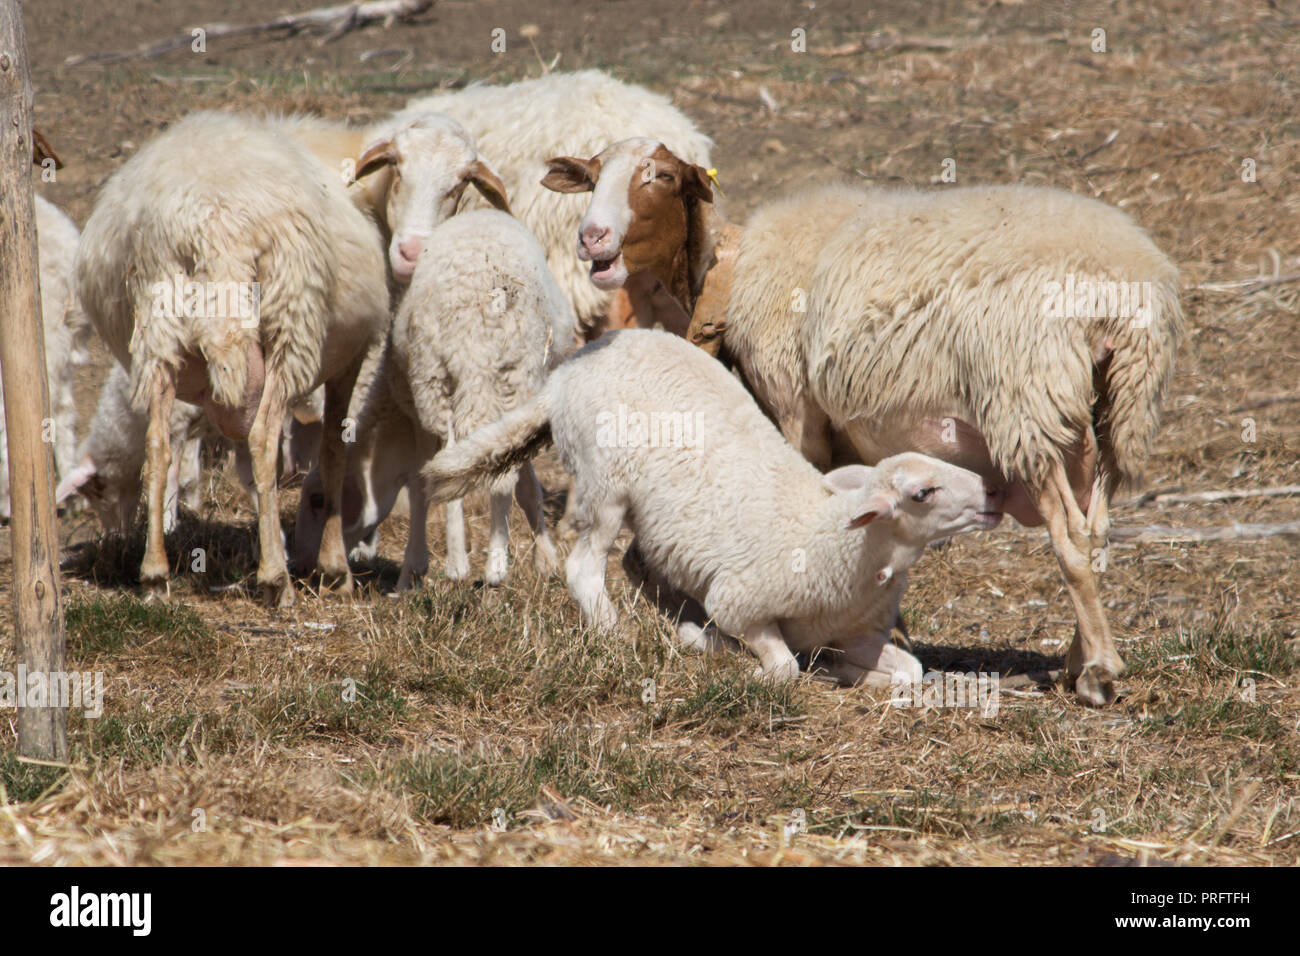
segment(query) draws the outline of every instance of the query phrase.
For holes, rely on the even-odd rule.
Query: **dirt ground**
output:
[[[141,538],[100,542],[88,514],[64,521],[70,668],[105,673],[104,717],[72,720],[74,756],[67,767],[37,767],[17,761],[11,711],[0,716],[0,863],[487,863],[1294,864],[1300,861],[1300,710],[1294,537],[1116,541],[1102,587],[1128,671],[1114,706],[1088,711],[1049,682],[1073,633],[1073,616],[1044,533],[1010,525],[929,550],[913,572],[904,612],[926,668],[1003,674],[1000,709],[891,708],[886,695],[807,681],[786,689],[751,682],[747,661],[683,656],[611,562],[611,590],[624,615],[612,638],[584,632],[560,581],[538,579],[522,546],[507,587],[431,579],[421,595],[390,599],[406,529],[400,517],[384,525],[382,553],[354,603],[315,596],[302,582],[294,609],[268,612],[253,601],[252,512],[229,475],[213,473],[202,512],[188,515],[168,545],[178,568],[171,605],[144,605],[133,595]],[[104,180],[145,141],[187,111],[203,108],[309,111],[361,123],[434,88],[595,66],[669,94],[712,137],[729,217],[805,183],[835,181],[937,188],[947,159],[961,184],[1021,182],[1062,187],[1124,208],[1180,266],[1189,331],[1144,486],[1124,492],[1264,489],[1300,484],[1300,280],[1300,22],[1281,5],[1193,0],[1103,3],[612,0],[586,4],[441,0],[415,23],[359,29],[325,45],[312,35],[209,39],[206,51],[67,66],[66,57],[135,48],[199,24],[261,22],[290,6],[240,0],[98,4],[45,0],[24,10],[38,124],[67,164],[40,192],[83,223]],[[1300,520],[1300,500],[1283,494],[1212,502],[1121,502],[1114,527],[1215,527]],[[78,387],[83,430],[109,360],[101,347]],[[14,670],[11,615],[3,602],[0,670]],[[486,502],[468,503],[474,543],[486,540]],[[568,480],[548,456],[542,481],[560,493]],[[183,554],[206,547],[209,571],[191,574]],[[0,532],[3,593],[10,582],[8,528]],[[491,52],[493,29],[506,30],[507,52]],[[287,532],[297,497],[283,499]]]

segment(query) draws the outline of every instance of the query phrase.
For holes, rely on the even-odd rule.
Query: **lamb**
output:
[[[873,468],[855,464],[823,475],[783,439],[732,374],[678,336],[650,329],[610,332],[557,367],[538,397],[436,456],[424,472],[431,498],[454,497],[475,481],[510,468],[550,437],[572,475],[579,538],[565,565],[569,587],[586,624],[608,629],[618,617],[603,585],[607,555],[626,519],[635,534],[635,546],[649,568],[671,588],[700,603],[721,631],[738,636],[760,661],[759,675],[785,681],[799,672],[795,654],[829,648],[838,655],[829,672],[843,683],[885,684],[921,678],[920,663],[888,640],[907,573],[928,542],[976,528],[992,528],[1001,518],[1001,494],[971,472],[920,454],[894,455]],[[686,629],[679,635],[693,643],[699,632]]]
[[[573,255],[573,241],[585,206],[580,198],[554,195],[540,185],[547,168],[543,158],[559,154],[588,155],[610,142],[640,133],[658,137],[691,162],[709,168],[712,141],[664,96],[618,80],[596,69],[570,73],[556,73],[503,86],[476,85],[414,99],[396,119],[428,110],[455,117],[470,131],[483,153],[491,159],[507,188],[514,214],[536,235],[546,252],[548,265],[578,314],[581,338],[592,340],[608,328],[661,325],[684,334],[688,318],[671,298],[655,292],[654,282],[630,283],[625,290],[610,292],[593,287]]]
[[[57,485],[55,499],[60,505],[73,494],[80,494],[91,504],[105,533],[125,533],[134,525],[142,484],[141,474],[145,461],[148,418],[131,404],[132,389],[129,372],[115,362],[102,386],[88,434],[79,447],[75,464]],[[164,501],[163,530],[168,533],[175,529],[180,503],[195,512],[201,505],[201,456],[204,442],[224,443],[199,406],[178,400],[173,403],[169,431],[171,446],[180,449],[169,466]],[[319,413],[311,400],[285,417],[281,457],[281,479],[297,475],[304,444],[319,445]],[[251,497],[255,492],[247,446],[235,445],[236,477]]]
[[[388,259],[399,284],[419,255],[418,242],[408,237],[450,213],[469,182],[507,204],[498,177],[481,161],[465,130],[446,117],[424,117],[389,125],[380,137],[307,118],[263,119],[216,113],[196,113],[182,119],[132,157],[106,184],[85,229],[78,257],[78,291],[92,321],[118,362],[130,369],[133,406],[148,409],[146,480],[148,535],[140,580],[151,596],[166,592],[169,571],[163,537],[165,483],[171,456],[168,424],[175,399],[197,403],[226,437],[248,442],[257,494],[260,555],[257,583],[268,602],[286,607],[294,601],[280,534],[276,471],[283,414],[323,383],[326,395],[320,459],[328,512],[318,563],[326,582],[345,592],[352,586],[339,520],[344,450],[342,422],[362,357],[388,327],[389,291],[383,243],[391,235]]]
[[[547,267],[545,254],[532,234],[517,219],[492,209],[464,212],[438,226],[426,240],[420,262],[396,314],[387,349],[361,377],[371,384],[354,399],[358,440],[349,453],[343,500],[345,542],[354,549],[371,539],[404,485],[410,501],[410,532],[397,590],[416,585],[429,568],[425,529],[428,506],[419,469],[446,443],[496,419],[541,389],[548,368],[565,352],[574,326],[573,311]],[[541,512],[541,489],[530,463],[498,477],[491,487],[491,527],[484,580],[493,586],[505,580],[508,561],[508,515],[512,488],[534,532],[536,566],[548,574],[559,564]],[[294,540],[295,560],[300,568],[313,557],[324,519],[319,477],[315,472],[304,482]],[[447,505],[447,575],[456,580],[469,574],[462,504],[458,498]]]
[[[87,435],[77,450],[77,463],[62,477],[54,496],[60,504],[75,492],[84,496],[96,514],[104,531],[111,533],[127,532],[134,524],[142,485],[141,472],[145,462],[148,418],[131,405],[132,387],[128,371],[114,363],[101,389],[96,410]],[[173,403],[169,425],[169,443],[180,450],[169,466],[164,497],[164,530],[169,533],[175,528],[179,502],[194,510],[199,504],[199,476],[200,436],[194,433],[204,423],[204,413],[201,407],[177,400]]]
[[[56,476],[65,475],[72,469],[76,444],[76,412],[73,393],[75,368],[86,361],[86,344],[91,327],[80,307],[72,287],[74,259],[80,234],[72,219],[39,195],[34,195],[44,346],[53,428],[51,437]],[[3,414],[3,393],[0,389],[0,519],[7,521],[10,516],[7,439]]]
[[[556,157],[545,184],[554,189],[594,192],[579,234],[580,256],[592,262],[592,278],[608,287],[647,272],[658,277],[693,315],[690,338],[735,362],[754,394],[792,442],[821,469],[848,456],[871,464],[902,450],[922,451],[978,472],[1007,490],[1006,510],[1024,525],[1046,524],[1079,623],[1066,660],[1065,683],[1087,704],[1102,705],[1114,699],[1114,680],[1124,671],[1101,602],[1094,565],[1106,551],[1109,499],[1121,482],[1134,482],[1152,441],[1183,327],[1176,269],[1145,233],[1121,212],[1096,201],[1051,189],[1019,186],[975,187],[928,192],[828,187],[766,205],[742,230],[713,221],[707,172],[650,139],[615,143],[590,160]]]

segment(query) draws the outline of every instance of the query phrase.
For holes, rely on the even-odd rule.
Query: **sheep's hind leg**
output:
[[[285,403],[279,391],[278,376],[269,367],[266,371],[261,398],[247,439],[253,472],[258,518],[259,562],[257,581],[268,606],[289,607],[294,601],[293,585],[289,578],[282,539],[278,498],[278,460]]]
[[[827,674],[846,686],[861,685],[874,688],[889,687],[898,682],[919,683],[923,676],[922,666],[916,657],[891,642],[889,635],[866,636],[846,645],[833,663],[826,668]]]
[[[566,574],[570,593],[579,606],[584,624],[601,629],[613,628],[617,621],[617,613],[606,591],[605,578],[607,555],[621,529],[626,506],[620,501],[604,501],[592,510],[584,500],[575,511],[575,522],[579,531],[579,537],[566,562]]]
[[[147,454],[145,468],[145,483],[148,509],[146,550],[140,569],[140,577],[147,599],[165,599],[169,593],[169,568],[164,539],[167,483],[171,465],[170,428],[171,409],[175,396],[175,384],[165,374],[157,373],[150,389],[149,416],[147,428]]]
[[[409,521],[407,545],[402,566],[396,588],[396,592],[402,592],[419,586],[428,572],[429,559],[427,539],[427,525],[429,502],[425,494],[423,479],[416,472],[407,484],[409,507]]]
[[[505,582],[508,569],[509,537],[509,516],[511,503],[517,478],[517,473],[512,473],[494,483],[490,491],[490,523],[489,540],[485,565],[485,582],[490,586],[496,586]]]
[[[1104,548],[1109,526],[1107,494],[1100,480],[1095,485],[1087,516],[1081,511],[1063,466],[1054,464],[1047,484],[1037,495],[1037,506],[1046,521],[1054,550],[1076,613],[1076,632],[1066,658],[1065,685],[1073,688],[1080,701],[1095,706],[1102,706],[1115,700],[1114,680],[1123,673],[1124,664],[1116,649],[1101,600],[1097,577],[1092,565],[1095,549]]]
[[[559,568],[559,559],[546,525],[542,504],[543,490],[530,461],[520,467],[515,490],[516,499],[524,513],[534,537],[534,565],[537,572],[544,577],[554,574]]]
[[[342,594],[351,594],[353,584],[342,529],[342,505],[346,460],[344,423],[360,364],[359,360],[332,382],[326,382],[324,421],[319,454],[319,468],[325,499],[325,518],[317,562],[323,586]]]
[[[699,603],[670,585],[653,569],[648,567],[635,539],[624,554],[622,565],[630,584],[644,594],[660,612],[675,622],[678,641],[684,649],[713,655],[725,653],[728,643],[718,632],[716,626],[708,623],[706,614]]]

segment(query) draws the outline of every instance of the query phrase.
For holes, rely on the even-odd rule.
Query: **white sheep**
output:
[[[438,226],[425,241],[421,259],[395,317],[387,347],[373,369],[364,369],[354,402],[358,441],[350,448],[343,501],[345,543],[353,549],[372,539],[378,524],[388,515],[402,487],[408,488],[411,529],[397,589],[409,589],[427,573],[428,553],[425,532],[428,505],[419,471],[443,445],[497,419],[541,389],[548,367],[567,351],[574,321],[573,311],[548,268],[544,252],[526,227],[510,216],[492,209],[464,212]],[[512,489],[534,532],[536,567],[548,574],[558,563],[541,511],[541,489],[530,463],[497,478],[491,489],[491,524],[484,580],[493,585],[505,580],[508,561],[508,516]],[[294,540],[295,561],[300,568],[313,557],[325,518],[318,474],[311,474],[303,485]],[[447,505],[447,575],[458,580],[470,572],[462,506],[458,498]]]
[[[78,258],[78,292],[97,330],[120,363],[131,370],[134,406],[149,409],[145,481],[150,521],[141,581],[152,594],[165,589],[169,574],[163,536],[165,486],[170,456],[167,422],[175,398],[198,403],[226,437],[249,442],[258,501],[260,558],[257,582],[267,600],[285,606],[294,600],[280,536],[276,470],[283,414],[324,383],[326,402],[320,457],[329,510],[318,563],[326,582],[352,587],[339,519],[344,452],[343,420],[362,358],[388,326],[389,296],[383,242],[390,235],[393,275],[399,280],[418,255],[418,240],[407,239],[451,212],[470,181],[505,202],[498,179],[478,156],[465,130],[446,117],[422,117],[386,126],[379,136],[307,118],[268,119],[198,112],[184,118],[139,151],[105,185],[85,230]]]
[[[587,624],[606,628],[617,616],[604,587],[607,554],[626,520],[645,564],[670,587],[697,601],[722,632],[738,636],[758,658],[763,677],[792,678],[799,670],[794,654],[828,648],[841,652],[830,670],[843,683],[920,680],[920,663],[888,641],[907,573],[928,542],[967,530],[992,527],[1001,519],[1000,497],[974,473],[920,454],[897,455],[872,468],[856,464],[822,475],[783,439],[736,378],[694,346],[664,331],[630,330],[607,334],[558,367],[535,399],[436,456],[425,472],[431,498],[454,496],[485,475],[500,473],[526,457],[549,435],[574,479],[575,521],[580,537],[565,566],[570,590]],[[698,643],[698,628],[679,632],[688,643]]]
[[[546,251],[548,265],[576,310],[583,338],[593,339],[606,329],[629,325],[629,310],[635,314],[635,325],[648,328],[657,322],[681,332],[687,320],[670,298],[656,294],[652,283],[627,286],[628,301],[614,302],[614,293],[595,288],[587,279],[586,269],[573,257],[574,238],[586,204],[580,197],[557,195],[540,186],[547,171],[546,158],[557,155],[590,155],[608,143],[635,135],[653,136],[669,144],[678,155],[708,168],[712,143],[667,97],[593,69],[577,72],[555,73],[502,86],[474,84],[462,90],[446,91],[414,99],[397,119],[431,110],[456,118],[469,130],[502,179],[510,197],[512,212],[534,233]]]
[[[721,348],[789,440],[822,469],[844,456],[871,463],[902,450],[922,451],[976,471],[1007,490],[1006,511],[1023,524],[1047,524],[1079,625],[1066,661],[1066,679],[1083,701],[1099,706],[1114,698],[1113,680],[1123,671],[1100,598],[1095,570],[1105,558],[1109,499],[1119,483],[1135,481],[1153,438],[1183,327],[1176,268],[1143,231],[1118,209],[1058,190],[1023,186],[973,187],[927,192],[830,186],[766,205],[741,230],[710,220],[708,173],[651,140],[627,140],[590,159],[556,158],[546,182],[558,190],[595,190],[579,232],[580,256],[593,262],[593,277],[655,275],[693,314],[690,339]]]
[[[85,345],[90,333],[90,325],[79,305],[73,287],[74,262],[80,233],[72,220],[59,209],[39,195],[34,195],[38,248],[40,292],[46,369],[52,417],[52,447],[56,476],[64,476],[72,469],[76,444],[76,411],[73,392],[75,368],[86,361]],[[0,388],[0,518],[7,521],[10,516],[7,437],[3,413],[3,392]]]
[[[59,504],[76,492],[85,497],[95,512],[104,531],[114,533],[128,532],[134,524],[142,486],[142,470],[146,457],[147,416],[131,404],[132,387],[129,373],[114,362],[101,390],[88,432],[77,451],[76,464],[63,476],[54,494]],[[173,456],[168,470],[164,499],[164,530],[170,533],[176,525],[178,504],[183,503],[193,510],[199,506],[199,460],[204,413],[201,407],[178,400],[172,404],[169,429],[169,445],[181,450]]]

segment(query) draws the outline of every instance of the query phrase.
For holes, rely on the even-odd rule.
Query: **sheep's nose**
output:
[[[403,258],[408,261],[413,262],[417,260],[422,250],[422,240],[417,238],[410,238],[399,243],[399,251]]]
[[[610,235],[610,228],[594,223],[583,226],[580,231],[580,239],[583,245],[589,249],[593,247],[598,246]]]

